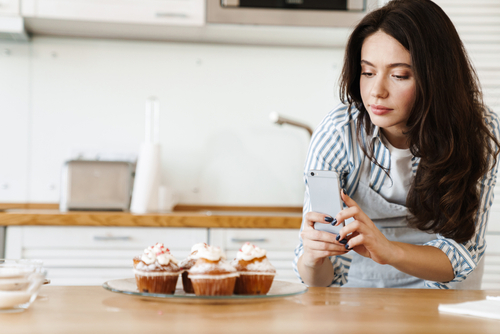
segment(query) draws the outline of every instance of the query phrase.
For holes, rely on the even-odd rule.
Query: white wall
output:
[[[315,127],[325,114],[338,103],[337,82],[344,51],[339,49],[290,48],[121,41],[36,37],[28,44],[11,44],[0,41],[0,155],[0,202],[59,202],[60,169],[64,161],[80,152],[123,153],[137,153],[144,134],[144,107],[146,99],[153,95],[159,98],[161,109],[161,137],[164,182],[179,192],[181,203],[261,205],[301,205],[303,196],[302,170],[309,138],[304,130],[287,126],[280,127],[269,122],[268,115],[272,110],[302,121]]]
[[[0,46],[0,202],[25,202],[28,196],[28,171],[29,161],[28,148],[30,140],[29,126],[30,122],[29,113],[30,100],[29,96],[30,60],[30,46],[26,44],[2,44]]]

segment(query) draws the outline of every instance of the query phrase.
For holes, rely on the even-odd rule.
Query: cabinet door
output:
[[[22,16],[56,19],[97,22],[137,23],[144,24],[173,25],[202,26],[205,22],[205,1],[203,0],[126,0],[101,0],[97,1],[79,0],[24,0],[28,3],[22,5]]]
[[[482,289],[500,289],[500,233],[493,234],[493,232],[489,232],[486,237],[487,246],[485,256],[485,264],[483,277],[482,284]]]
[[[7,228],[6,247],[6,258],[12,258],[41,259],[48,271],[48,277],[54,285],[102,285],[106,280],[133,277],[132,266],[132,258],[142,253],[143,249],[158,242],[164,243],[178,260],[182,260],[189,254],[192,245],[199,242],[207,242],[207,229],[201,228],[159,228],[99,227],[59,227],[11,226]]]
[[[10,16],[19,15],[20,1],[21,0],[0,0],[0,15],[5,16]]]
[[[230,261],[235,258],[236,254],[243,244],[248,241],[255,245],[264,249],[267,251],[267,257],[277,270],[277,274],[276,279],[295,282],[299,281],[293,271],[292,263],[294,256],[294,250],[299,240],[299,229],[293,229],[227,229],[211,228],[209,231],[209,245],[221,247],[226,253],[227,259]]]

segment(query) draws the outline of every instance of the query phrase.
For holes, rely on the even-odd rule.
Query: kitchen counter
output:
[[[385,289],[337,288],[311,288],[304,294],[286,298],[224,304],[182,303],[169,300],[149,300],[138,297],[110,292],[100,287],[66,287],[49,285],[42,287],[39,298],[23,313],[0,314],[0,325],[10,333],[155,333],[288,333],[385,333],[498,333],[500,321],[473,317],[453,315],[438,312],[438,304],[443,303],[456,303],[484,299],[488,295],[500,295],[500,291]]]
[[[82,211],[59,212],[57,204],[27,206],[15,205],[9,206],[3,203],[3,210],[0,214],[0,226],[24,225],[67,226],[115,226],[138,227],[179,227],[262,228],[300,228],[302,216],[300,207],[245,207],[211,206],[177,205],[172,212],[144,214],[134,214],[126,212]]]

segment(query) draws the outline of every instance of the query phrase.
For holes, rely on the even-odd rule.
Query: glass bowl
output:
[[[45,282],[45,277],[42,266],[29,261],[19,260],[6,260],[0,259],[0,312],[20,312],[28,308],[36,298],[40,287]]]

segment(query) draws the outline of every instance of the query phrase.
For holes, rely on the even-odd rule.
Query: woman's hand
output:
[[[314,222],[329,224],[334,220],[330,216],[314,212],[308,212],[305,216],[306,223],[304,225],[301,235],[303,244],[304,252],[302,256],[302,262],[305,266],[313,268],[316,267],[321,266],[326,258],[330,256],[341,255],[347,252],[344,245],[336,240],[337,235],[322,231],[314,230]]]
[[[394,262],[395,258],[398,254],[398,247],[384,236],[369,217],[365,214],[355,201],[342,191],[341,195],[344,202],[349,208],[343,210],[335,217],[339,224],[352,217],[354,220],[341,229],[339,233],[339,240],[343,241],[344,237],[348,241],[344,248],[351,249],[363,256],[368,257],[380,264],[390,264]]]

